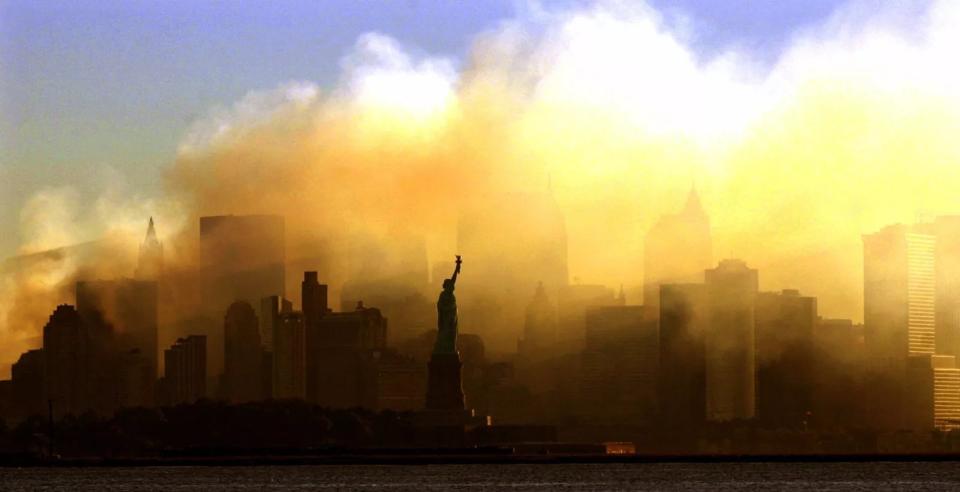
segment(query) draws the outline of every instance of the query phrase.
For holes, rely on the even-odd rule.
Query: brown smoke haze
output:
[[[456,252],[456,228],[459,215],[512,192],[545,192],[549,184],[567,223],[570,278],[613,286],[642,283],[643,236],[661,214],[677,212],[694,182],[713,224],[714,258],[739,257],[760,271],[761,289],[797,288],[818,298],[822,316],[862,318],[862,233],[932,215],[960,213],[960,70],[953,58],[960,43],[960,6],[940,1],[921,18],[901,18],[896,11],[867,13],[854,4],[822,26],[799,35],[772,68],[763,69],[735,49],[709,59],[697,59],[679,22],[647,8],[605,4],[578,11],[546,12],[535,9],[477,38],[465,67],[444,58],[413,55],[398,42],[380,34],[365,34],[343,61],[341,82],[329,92],[307,82],[292,82],[272,90],[254,91],[230,108],[216,109],[189,130],[168,173],[162,197],[106,196],[94,220],[70,227],[68,190],[46,191],[23,212],[27,254],[77,244],[95,232],[108,240],[31,259],[30,268],[5,264],[0,291],[0,362],[9,363],[35,342],[47,317],[58,302],[72,302],[72,282],[79,277],[131,276],[148,215],[155,216],[169,269],[187,268],[193,261],[199,215],[274,213],[286,216],[288,261],[320,271],[334,291],[360,273],[388,277],[409,268],[409,242],[423,239],[429,263],[450,261]],[[288,271],[288,292],[294,292],[300,271]],[[463,283],[469,283],[470,258],[464,258]]]

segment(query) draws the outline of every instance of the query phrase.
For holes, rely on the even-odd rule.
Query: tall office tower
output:
[[[907,376],[905,413],[906,417],[905,428],[921,431],[929,431],[934,429],[945,431],[960,429],[960,370],[956,366],[954,356],[924,354],[910,357],[907,366],[908,376]]]
[[[224,369],[221,392],[232,402],[245,402],[263,399],[263,352],[259,334],[257,317],[251,305],[244,301],[237,301],[230,305],[225,317],[224,326]]]
[[[139,249],[138,264],[135,274],[135,278],[139,280],[157,280],[161,275],[163,271],[163,249],[162,244],[158,239],[156,235],[153,218],[150,216],[148,227],[145,238]]]
[[[272,374],[273,380],[272,389],[274,398],[297,398],[302,399],[306,397],[306,329],[305,314],[288,310],[278,314],[277,321],[274,325],[273,340],[273,365]]]
[[[902,362],[910,355],[928,355],[935,353],[935,268],[936,236],[905,225],[892,225],[872,234],[864,235],[864,312],[865,340],[872,357],[889,361],[897,360]]]
[[[581,398],[587,415],[604,419],[653,419],[657,410],[658,337],[656,317],[645,306],[607,306],[589,308],[585,314],[586,337],[585,347],[582,353]]]
[[[464,257],[463,279],[471,279],[457,284],[461,326],[472,326],[494,350],[514,350],[516,342],[515,327],[522,325],[531,282],[541,281],[548,295],[557,299],[558,290],[568,284],[567,236],[564,218],[551,192],[519,193],[492,196],[479,207],[466,211],[458,222],[457,253]],[[451,269],[443,277],[449,276]]]
[[[852,428],[861,427],[868,421],[870,413],[877,413],[875,407],[870,404],[864,389],[867,385],[867,356],[863,338],[863,324],[854,324],[850,319],[819,319],[815,329],[815,346],[816,360],[814,371],[816,378],[813,400],[813,421],[816,426],[828,428]]]
[[[758,275],[756,270],[748,268],[743,261],[734,259],[721,260],[716,268],[705,271],[708,327],[705,340],[706,382],[706,401],[707,419],[716,421],[754,418],[755,413],[755,384],[756,380],[755,351],[755,301],[758,288]]]
[[[69,305],[59,305],[50,317],[43,330],[43,349],[45,373],[45,400],[50,400],[56,417],[72,413],[78,414],[89,408],[87,394],[89,378],[89,364],[88,341],[81,317],[75,308]]]
[[[76,287],[77,311],[87,324],[90,331],[99,324],[101,329],[111,330],[111,348],[121,352],[136,350],[147,360],[151,376],[156,379],[158,364],[158,287],[156,281],[146,281],[127,279],[112,281],[78,281]]]
[[[196,316],[212,319],[221,319],[224,307],[238,300],[242,300],[259,310],[261,298],[273,295],[285,296],[285,222],[281,215],[252,215],[240,216],[228,215],[203,217],[199,218],[199,249],[200,269],[197,273],[204,302]],[[205,326],[197,326],[190,332],[208,335],[208,362],[212,375],[221,373],[224,367],[223,352],[217,349],[224,344],[218,323],[210,323]]]
[[[165,370],[161,385],[164,404],[173,405],[184,403],[192,403],[206,396],[206,378],[207,372],[206,361],[207,357],[206,336],[198,335],[191,335],[186,338],[180,338],[168,349],[164,351]]]
[[[539,283],[533,298],[527,307],[524,326],[523,337],[518,343],[518,351],[522,359],[528,362],[543,359],[551,355],[555,348],[556,338],[556,310],[550,301],[542,283]]]
[[[318,283],[318,275],[316,271],[305,271],[303,280],[301,286],[301,303],[306,325],[308,329],[317,325],[318,321],[329,312],[328,303],[328,289],[327,285]]]
[[[155,369],[147,358],[137,349],[115,353],[111,358],[114,365],[115,374],[111,381],[115,386],[115,399],[113,403],[118,408],[147,407],[154,405],[156,398],[156,376]]]
[[[706,411],[705,354],[704,350],[706,323],[706,287],[702,284],[661,284],[659,308],[660,342],[659,403],[664,422],[672,426],[687,428],[701,425],[705,420]]]
[[[933,227],[933,232],[936,236],[935,260],[936,274],[935,282],[936,286],[936,353],[960,357],[960,216],[941,216],[936,218]]]
[[[692,187],[685,205],[679,214],[663,215],[648,233],[645,240],[644,257],[644,304],[655,309],[660,298],[659,285],[665,283],[685,283],[702,282],[704,270],[712,266],[712,242],[709,218],[703,209],[698,194]]]
[[[263,346],[266,351],[273,352],[274,347],[273,336],[282,314],[292,312],[292,303],[288,300],[280,296],[271,296],[262,298],[260,304],[259,329],[261,339]]]
[[[44,397],[45,389],[45,353],[41,348],[22,353],[17,362],[13,364],[11,369],[13,412],[15,417],[23,418],[35,415],[42,415],[46,412],[47,403]]]
[[[757,295],[755,315],[757,342],[757,413],[760,421],[778,428],[803,427],[813,409],[813,390],[815,386],[814,363],[814,333],[818,318],[816,298],[801,296],[797,290],[784,290],[780,293],[765,292]]]
[[[383,351],[386,347],[387,321],[376,308],[367,308],[359,304],[353,312],[329,313],[319,319],[317,324],[307,336],[307,399],[324,406],[346,408],[363,405],[364,379],[368,362],[375,352]]]

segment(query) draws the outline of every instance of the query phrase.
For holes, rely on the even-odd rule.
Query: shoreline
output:
[[[652,455],[603,455],[599,454],[573,455],[524,455],[484,453],[470,453],[465,450],[456,450],[449,453],[419,454],[383,454],[369,453],[289,456],[263,455],[136,457],[72,457],[52,459],[27,456],[0,456],[0,468],[51,467],[148,467],[171,466],[299,466],[322,465],[497,465],[614,464],[720,463],[855,463],[878,462],[960,462],[960,453],[833,454],[821,455],[744,454]]]

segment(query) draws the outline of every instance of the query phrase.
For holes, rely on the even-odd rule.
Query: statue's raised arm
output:
[[[451,282],[455,283],[458,275],[460,273],[462,260],[460,255],[456,255],[456,264],[455,269],[451,278]]]

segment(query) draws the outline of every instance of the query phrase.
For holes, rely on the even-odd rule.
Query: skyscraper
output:
[[[526,310],[523,337],[518,343],[518,350],[522,358],[527,362],[538,359],[542,359],[555,350],[557,322],[556,317],[556,311],[549,299],[543,284],[539,283],[532,299]]]
[[[11,369],[13,414],[17,417],[24,417],[42,414],[46,411],[45,388],[45,355],[43,349],[35,349],[24,353],[20,356],[17,362],[13,364]]]
[[[59,305],[50,317],[43,330],[43,349],[45,373],[45,399],[51,401],[56,415],[61,416],[70,413],[78,413],[88,408],[89,355],[88,348],[88,341],[80,315],[74,307],[69,305]]]
[[[320,318],[324,316],[329,312],[328,303],[328,289],[327,285],[318,283],[318,275],[316,271],[305,271],[303,280],[301,284],[301,302],[307,328],[316,326]]]
[[[251,305],[243,300],[232,303],[227,311],[224,322],[224,369],[221,392],[230,402],[244,402],[263,399],[263,376],[262,372],[263,354],[258,328],[257,317]]]
[[[262,343],[265,350],[271,352],[274,350],[274,344],[273,337],[282,314],[292,312],[292,303],[288,300],[280,296],[269,296],[261,299],[260,305],[259,328]]]
[[[146,359],[153,378],[157,377],[158,359],[158,286],[156,281],[122,279],[116,280],[79,281],[76,285],[77,310],[81,317],[85,319],[92,329],[94,325],[101,323],[110,325],[112,348],[124,353],[135,349]]]
[[[658,341],[656,316],[645,306],[605,306],[588,308],[585,317],[586,340],[582,355],[581,396],[588,414],[605,419],[650,419],[655,415],[657,407]]]
[[[873,234],[864,235],[864,316],[865,340],[871,356],[883,360],[897,359],[901,361],[912,355],[929,355],[935,353],[935,304],[936,278],[935,267],[936,237],[917,228],[897,224],[887,227]]]
[[[376,308],[367,308],[360,304],[354,311],[329,313],[322,317],[307,335],[307,397],[310,401],[326,406],[345,408],[363,405],[366,378],[370,360],[375,352],[383,351],[386,347],[387,321]]]
[[[168,349],[164,351],[165,371],[161,383],[163,404],[172,405],[183,403],[191,403],[206,396],[206,357],[207,353],[206,336],[192,335],[185,338],[180,338]]]
[[[935,262],[936,273],[935,280],[936,299],[935,303],[936,315],[936,353],[960,357],[960,216],[941,216],[936,218],[932,232],[936,235]]]
[[[683,427],[695,426],[704,423],[706,410],[705,361],[704,347],[706,324],[706,293],[704,284],[661,284],[659,306],[660,346],[659,398],[661,414],[666,422]]]
[[[801,427],[807,418],[808,412],[813,410],[813,389],[815,385],[813,352],[814,346],[814,333],[817,323],[817,299],[800,295],[798,291],[788,289],[779,293],[765,292],[757,295],[755,315],[757,339],[757,414],[762,422],[780,428]]]
[[[272,372],[273,382],[272,386],[274,398],[306,398],[306,327],[305,317],[302,312],[286,311],[280,313],[274,327],[273,338],[273,368]]]
[[[156,235],[153,218],[150,217],[145,238],[140,247],[138,259],[138,264],[135,274],[135,278],[139,280],[157,280],[163,272],[163,249],[162,244],[158,239]]]
[[[946,431],[960,428],[960,369],[956,368],[954,356],[924,354],[909,357],[906,391],[905,428],[921,431],[928,431],[935,429]]]
[[[659,285],[663,283],[689,283],[702,281],[703,271],[712,265],[712,242],[709,218],[703,208],[696,189],[691,188],[684,208],[677,214],[665,215],[653,226],[646,236],[644,250],[644,305],[656,309],[660,298]]]
[[[707,419],[717,421],[754,418],[755,413],[755,391],[756,377],[755,354],[755,301],[758,288],[758,275],[756,270],[748,268],[743,261],[734,259],[721,260],[718,266],[705,272],[707,296],[707,314],[708,326],[705,340],[706,396]]]

